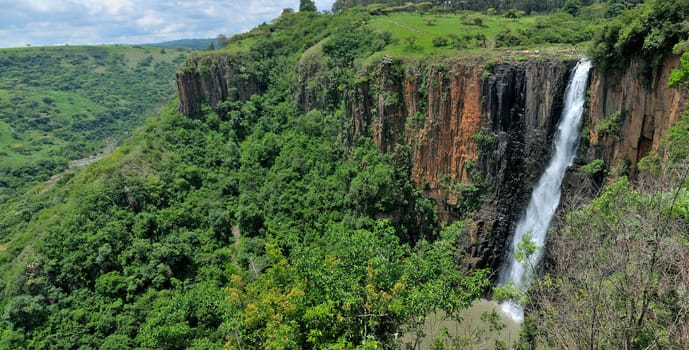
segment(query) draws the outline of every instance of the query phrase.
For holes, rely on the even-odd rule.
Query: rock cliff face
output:
[[[574,61],[536,60],[491,64],[476,60],[460,60],[440,63],[420,62],[403,69],[393,62],[385,62],[367,74],[371,77],[356,85],[347,100],[348,113],[352,118],[352,131],[372,136],[381,152],[393,152],[396,144],[407,144],[412,150],[413,181],[429,196],[438,201],[441,220],[450,220],[462,217],[472,219],[469,246],[477,266],[498,267],[513,226],[528,196],[531,184],[544,164],[550,150],[549,144],[562,108],[562,98]]]
[[[186,115],[194,115],[200,111],[202,103],[205,102],[213,108],[217,107],[220,102],[227,100],[247,100],[254,94],[264,91],[267,87],[262,73],[251,69],[249,58],[238,56],[230,56],[226,54],[213,54],[194,57],[186,62],[182,70],[177,73],[178,94],[180,101],[179,111]]]
[[[413,181],[428,196],[436,200],[442,221],[465,217],[472,223],[466,246],[474,257],[473,266],[499,267],[507,244],[530,193],[533,183],[546,164],[550,154],[552,138],[561,114],[564,93],[574,61],[533,58],[492,63],[477,59],[459,59],[454,61],[403,63],[386,58],[379,64],[358,72],[354,84],[342,95],[337,89],[327,88],[334,83],[316,56],[302,60],[296,69],[297,77],[292,92],[302,111],[336,105],[344,98],[345,115],[351,122],[350,134],[372,137],[381,152],[396,152],[399,145],[410,148]],[[633,171],[637,161],[650,149],[658,147],[662,135],[683,111],[685,96],[667,87],[668,73],[680,63],[677,57],[669,57],[663,66],[652,72],[649,80],[642,79],[643,62],[636,60],[619,79],[611,79],[594,71],[590,80],[590,100],[586,124],[591,146],[583,160],[603,158],[609,166],[626,161]],[[212,55],[192,60],[178,76],[180,111],[187,115],[197,113],[203,100],[213,108],[226,98],[243,100],[266,89],[261,75],[246,68],[247,62],[221,55]],[[617,111],[621,116],[618,134],[604,133],[598,126]]]
[[[660,67],[648,72],[643,61],[639,59],[633,59],[627,70],[618,77],[606,77],[594,71],[590,88],[590,142],[596,148],[592,152],[601,158],[611,167],[622,165],[629,167],[630,172],[634,174],[637,162],[651,149],[657,149],[667,128],[677,122],[685,108],[686,94],[680,90],[668,88],[668,81],[671,71],[679,67],[679,56],[673,55],[665,59]],[[600,127],[607,119],[616,114],[620,116],[612,131]]]

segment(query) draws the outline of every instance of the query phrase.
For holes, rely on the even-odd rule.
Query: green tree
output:
[[[580,0],[567,0],[563,8],[563,10],[573,16],[575,16],[578,14],[580,7],[581,9],[582,4]]]
[[[669,80],[669,86],[676,88],[681,88],[685,89],[689,88],[689,52],[685,52],[681,54],[680,63],[680,67],[672,71]]]
[[[299,9],[300,12],[313,12],[317,11],[317,8],[314,1],[312,0],[300,0],[300,4]]]
[[[10,299],[5,309],[4,318],[6,320],[16,329],[21,330],[29,330],[44,321],[48,314],[45,303],[45,298],[41,296],[20,295]]]

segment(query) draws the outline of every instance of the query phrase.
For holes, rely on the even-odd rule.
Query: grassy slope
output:
[[[508,50],[540,50],[541,54],[550,56],[573,55],[583,55],[591,40],[580,41],[572,38],[575,43],[560,43],[555,40],[546,41],[542,38],[532,38],[534,32],[546,33],[543,37],[566,36],[567,33],[550,34],[553,30],[570,29],[574,31],[586,28],[594,32],[603,22],[604,8],[599,3],[590,7],[584,8],[579,16],[575,17],[565,13],[547,14],[533,14],[512,19],[499,15],[488,15],[469,11],[465,11],[455,14],[427,15],[416,13],[399,13],[371,16],[367,22],[368,27],[374,31],[389,31],[395,41],[369,58],[377,60],[381,55],[389,55],[398,58],[418,59],[428,57],[458,56],[525,57],[520,53],[507,53]],[[475,40],[468,41],[459,49],[449,46],[433,47],[433,38],[453,35],[474,37],[478,34],[483,34],[487,40],[484,48]],[[264,34],[262,29],[257,28],[238,40],[232,42],[224,49],[230,52],[245,52],[255,45],[258,37]],[[515,46],[501,47],[496,42],[496,36],[509,31],[524,34],[523,43]],[[406,40],[411,37],[416,38],[411,48]],[[476,25],[473,20],[480,16],[482,25]]]

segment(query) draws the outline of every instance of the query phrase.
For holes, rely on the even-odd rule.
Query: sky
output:
[[[132,44],[153,43],[180,39],[199,38],[212,38],[220,34],[230,35],[244,32],[264,22],[269,22],[280,15],[284,8],[298,9],[300,0],[205,0],[187,1],[165,0],[0,0],[0,47],[68,45]],[[314,0],[319,10],[330,10],[334,0]]]

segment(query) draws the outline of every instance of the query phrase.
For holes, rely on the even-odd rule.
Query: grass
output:
[[[588,42],[573,39],[569,45],[560,39],[569,35],[566,31],[577,32],[583,30],[595,30],[596,26],[603,23],[604,7],[598,6],[590,6],[581,11],[585,14],[576,18],[564,12],[545,14],[537,14],[508,19],[502,15],[489,15],[478,12],[462,11],[455,14],[447,14],[395,13],[387,15],[374,15],[367,18],[367,26],[374,31],[389,31],[395,41],[370,57],[361,59],[363,63],[377,61],[383,54],[397,58],[418,59],[444,57],[487,57],[497,59],[504,57],[509,57],[518,59],[533,55],[537,49],[542,56],[565,58],[580,56],[586,51],[582,49],[588,46]],[[247,33],[235,36],[230,44],[221,50],[225,52],[247,52],[267,35],[265,28],[258,27]],[[497,43],[496,36],[506,32],[511,32],[521,36],[523,44],[511,46],[502,46]],[[452,39],[448,39],[450,45],[439,47],[433,45],[434,38],[456,36],[463,39],[461,47],[457,48],[451,46]],[[486,40],[481,45],[475,37],[482,34]],[[529,50],[528,56],[524,54],[523,50]],[[468,42],[465,37],[471,38]]]
[[[93,117],[94,114],[106,112],[107,108],[93,101],[78,93],[70,91],[47,91],[43,92],[38,92],[33,95],[36,99],[47,97],[51,98],[53,100],[53,104],[62,116],[72,116],[76,114],[83,114],[89,117]]]
[[[251,37],[232,42],[222,49],[222,51],[233,52],[248,52],[259,40],[255,37]]]
[[[463,12],[456,15],[425,16],[417,13],[398,13],[387,16],[373,16],[368,25],[374,30],[385,30],[391,33],[396,43],[387,46],[381,53],[395,57],[422,58],[429,55],[452,56],[486,56],[499,56],[505,55],[507,50],[521,49],[540,50],[548,54],[553,54],[565,52],[573,45],[555,44],[548,43],[535,45],[497,48],[494,40],[498,34],[510,30],[514,31],[524,30],[553,15],[543,15],[525,16],[514,19],[510,19],[500,16],[489,16],[471,12]],[[482,47],[473,41],[461,49],[456,49],[449,46],[443,47],[433,47],[433,38],[455,34],[461,37],[468,36],[474,37],[479,33],[486,37],[486,47]],[[478,17],[482,19],[482,25],[476,25],[472,19]],[[415,38],[414,45],[410,47],[408,40],[411,37]],[[426,19],[433,16],[434,20],[430,25]]]
[[[128,47],[125,49],[119,51],[124,55],[129,68],[131,69],[135,68],[148,57],[152,57],[152,61],[148,69],[150,70],[154,69],[155,64],[161,62],[168,62],[174,59],[181,54],[186,56],[190,50],[176,48],[141,47],[136,46],[132,47]]]
[[[0,121],[0,144],[3,145],[9,145],[14,142],[15,142],[15,140],[12,135],[12,129],[9,124],[8,124],[4,122]],[[3,155],[1,154],[7,150],[3,148],[0,152],[0,156]]]

